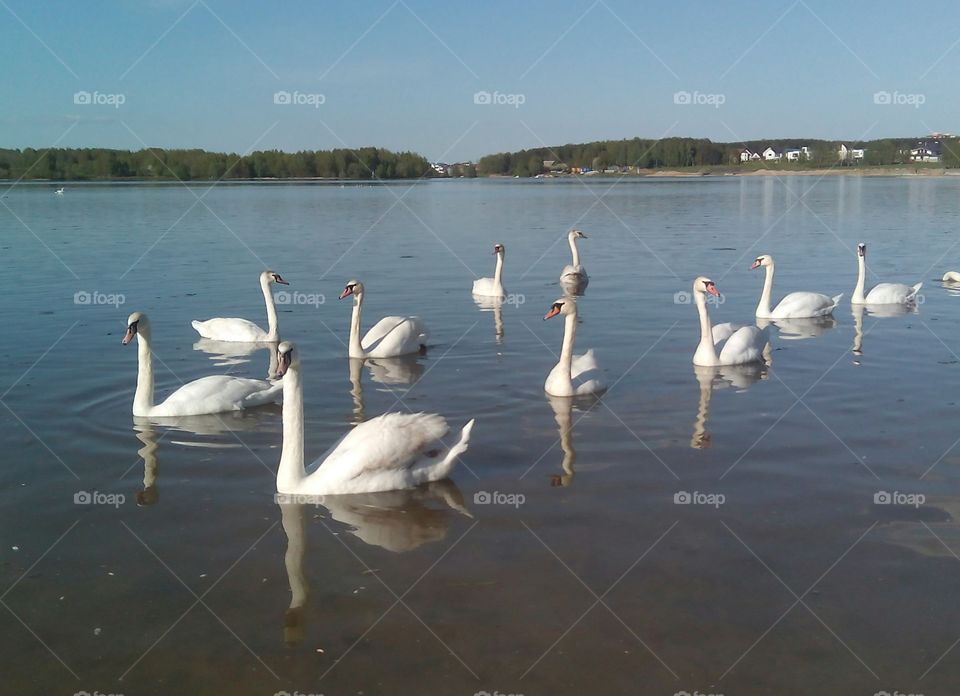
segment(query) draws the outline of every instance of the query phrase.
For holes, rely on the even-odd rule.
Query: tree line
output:
[[[637,138],[620,140],[611,140],[528,149],[510,153],[498,153],[482,157],[477,165],[478,175],[534,176],[547,170],[543,162],[552,160],[559,166],[585,168],[601,171],[610,168],[636,167],[643,169],[676,168],[740,164],[739,154],[745,148],[758,153],[770,146],[779,151],[789,148],[810,147],[812,158],[795,163],[798,168],[833,166],[837,164],[840,141],[781,139],[750,141],[743,143],[717,143],[707,139],[675,137],[655,140]],[[862,165],[874,166],[909,164],[909,149],[924,138],[889,138],[869,141],[845,141],[848,147],[866,149]],[[943,142],[943,167],[960,167],[960,142],[953,139]],[[782,166],[787,163],[781,160],[776,166]]]
[[[340,149],[288,153],[275,150],[253,152],[247,155],[210,152],[199,149],[184,150],[151,148],[134,151],[95,148],[11,149],[0,149],[0,179],[94,180],[98,179],[199,180],[314,177],[354,179],[399,179],[429,176],[431,171],[430,163],[423,157],[413,152],[394,152],[381,148],[365,147],[354,150]]]

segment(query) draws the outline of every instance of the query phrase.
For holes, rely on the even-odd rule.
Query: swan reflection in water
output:
[[[156,504],[159,500],[159,494],[156,484],[158,472],[158,463],[157,459],[158,439],[157,434],[149,422],[143,419],[145,421],[134,425],[136,436],[144,445],[137,452],[143,462],[143,490],[136,493],[137,506],[150,506]]]
[[[563,454],[561,465],[562,474],[550,475],[551,486],[567,487],[572,483],[575,473],[575,467],[577,455],[573,442],[573,410],[585,413],[593,408],[600,400],[600,395],[593,394],[571,397],[560,397],[546,394],[547,399],[554,413],[555,420],[557,424],[560,444]]]
[[[412,489],[366,494],[323,496],[296,496],[276,494],[275,500],[281,511],[282,523],[288,542],[284,559],[292,597],[284,618],[284,640],[290,646],[299,644],[305,637],[305,612],[309,591],[304,566],[306,547],[306,517],[315,509],[326,508],[333,520],[348,525],[350,533],[365,543],[395,553],[403,553],[446,538],[452,517],[451,510],[468,517],[472,517],[465,505],[462,494],[453,481],[446,479]]]
[[[560,286],[565,295],[574,296],[583,296],[589,283],[589,279],[585,276],[562,276],[560,279]]]
[[[690,444],[691,449],[708,449],[711,444],[711,435],[706,429],[706,424],[709,417],[710,404],[714,388],[732,388],[743,392],[757,382],[768,378],[769,360],[768,364],[758,363],[744,365],[711,367],[703,366],[694,366],[694,372],[700,388],[700,396]]]
[[[489,311],[493,313],[494,317],[495,343],[501,346],[504,336],[504,328],[502,312],[505,298],[501,297],[490,297],[473,294],[473,300],[482,311]]]
[[[201,338],[193,344],[193,350],[207,353],[215,366],[232,366],[251,362],[251,355],[258,350],[267,350],[269,363],[267,375],[268,380],[274,378],[277,368],[277,342],[263,342],[251,343],[223,341]]]
[[[870,317],[883,318],[890,318],[903,316],[907,314],[918,314],[918,307],[914,304],[886,304],[884,305],[852,305],[852,311],[855,333],[852,349],[853,353],[858,356],[863,355],[863,340],[865,333],[863,329],[863,319],[865,311]]]
[[[832,315],[823,317],[776,319],[756,318],[756,325],[762,329],[772,325],[778,329],[778,338],[785,340],[800,340],[820,337],[837,326],[838,322]]]
[[[409,387],[416,383],[424,373],[425,368],[416,355],[409,355],[390,358],[348,358],[349,376],[351,387],[350,393],[353,399],[353,414],[352,423],[357,424],[366,421],[362,381],[362,373],[365,364],[372,380],[379,384],[385,385],[387,391],[394,392],[394,387]]]

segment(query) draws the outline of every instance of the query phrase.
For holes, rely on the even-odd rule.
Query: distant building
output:
[[[750,161],[755,161],[761,159],[761,154],[752,151],[748,148],[745,148],[739,151],[739,161],[742,163]]]
[[[768,161],[779,161],[783,155],[772,147],[768,146],[761,154],[763,160]]]
[[[942,146],[940,142],[936,141],[920,141],[910,151],[910,160],[916,162],[940,162],[942,158]]]
[[[798,148],[789,148],[783,151],[783,155],[787,161],[799,161],[801,156],[801,150]]]
[[[438,162],[436,163],[432,163],[431,166],[435,173],[441,176],[448,176],[449,174],[450,165],[442,162]]]
[[[848,147],[845,143],[841,143],[837,152],[838,160],[842,162],[848,161],[863,160],[865,153],[865,149]]]

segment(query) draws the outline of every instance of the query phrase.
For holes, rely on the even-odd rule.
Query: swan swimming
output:
[[[355,426],[307,470],[304,465],[303,397],[299,354],[294,344],[284,341],[278,348],[278,374],[282,376],[284,404],[282,413],[283,429],[282,447],[276,482],[278,493],[296,495],[330,495],[366,493],[412,488],[422,483],[444,479],[450,474],[459,456],[467,450],[474,422],[472,418],[462,429],[458,440],[450,447],[440,440],[449,433],[449,428],[444,418],[436,414],[419,413],[413,414],[387,413]]]
[[[385,358],[417,353],[425,350],[428,333],[426,326],[419,317],[389,316],[382,319],[368,330],[361,341],[360,336],[360,324],[364,293],[364,286],[359,280],[349,280],[339,298],[341,300],[352,295],[354,299],[348,349],[349,358]]]
[[[568,242],[571,250],[572,258],[572,263],[565,266],[562,270],[560,277],[561,284],[575,284],[579,287],[581,292],[586,287],[589,282],[589,278],[585,269],[580,262],[580,257],[577,245],[576,240],[582,238],[589,238],[584,233],[577,229],[572,229],[568,234]]]
[[[544,317],[544,321],[560,314],[565,316],[564,335],[559,360],[546,379],[544,389],[548,395],[564,397],[597,393],[605,389],[600,372],[600,368],[592,348],[582,355],[574,356],[573,351],[578,317],[576,300],[570,297],[564,297],[555,301]]]
[[[202,338],[231,342],[279,342],[278,319],[274,300],[270,286],[274,283],[285,285],[290,284],[278,274],[270,270],[260,273],[260,284],[265,302],[269,329],[265,331],[251,321],[241,318],[214,318],[204,321],[195,320],[190,323]]]
[[[506,293],[502,284],[502,273],[505,255],[505,247],[498,242],[494,247],[493,255],[497,257],[494,275],[493,279],[487,277],[476,279],[473,283],[472,294],[481,297],[505,297]]]
[[[875,286],[864,295],[866,244],[860,242],[857,247],[858,251],[858,278],[850,303],[856,305],[868,304],[914,304],[918,293],[922,286],[922,282],[913,286],[897,283],[880,283]]]
[[[794,292],[785,296],[775,307],[771,309],[771,298],[775,265],[771,255],[759,255],[751,266],[751,270],[762,267],[766,268],[765,279],[760,300],[756,310],[756,317],[771,319],[791,319],[829,316],[840,302],[842,294],[831,297],[823,294],[812,292]]]
[[[693,281],[694,301],[698,311],[701,330],[701,338],[693,358],[693,365],[704,366],[737,365],[764,361],[764,350],[769,340],[767,330],[752,326],[740,327],[730,323],[719,324],[712,327],[707,306],[706,295],[719,296],[719,292],[713,281],[701,275]],[[718,356],[716,347],[721,347]]]

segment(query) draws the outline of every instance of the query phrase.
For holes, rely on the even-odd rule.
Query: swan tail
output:
[[[204,322],[197,320],[192,320],[191,325],[196,332],[202,337],[206,337],[204,333]]]
[[[433,463],[426,465],[421,470],[424,476],[423,481],[438,481],[448,477],[452,470],[459,456],[467,451],[472,430],[475,423],[475,419],[471,419],[462,429],[458,441],[448,449],[443,458],[439,463]]]
[[[923,283],[921,282],[913,286],[912,287],[912,292],[908,293],[907,299],[910,300],[914,299],[919,291],[922,287]]]

